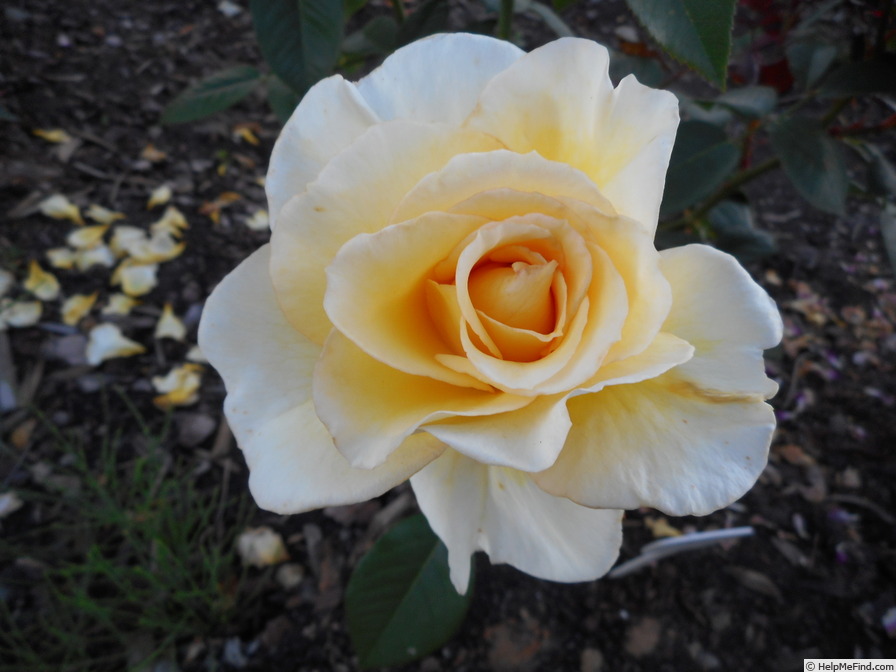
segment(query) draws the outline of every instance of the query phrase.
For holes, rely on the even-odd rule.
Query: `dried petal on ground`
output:
[[[0,519],[4,518],[22,507],[24,503],[15,492],[10,491],[0,494]]]
[[[187,361],[205,364],[209,362],[205,357],[198,345],[193,345],[187,353],[186,356]]]
[[[156,376],[151,379],[154,387],[161,394],[153,399],[153,403],[160,408],[165,409],[175,406],[185,406],[196,403],[201,382],[201,373],[202,369],[200,365],[188,363],[174,368],[164,376]]]
[[[76,255],[75,251],[67,247],[60,247],[47,250],[45,254],[50,265],[54,268],[65,270],[69,270],[75,267]]]
[[[133,261],[143,264],[153,264],[165,262],[175,258],[182,254],[186,247],[186,242],[177,242],[167,231],[156,231],[148,241],[135,247],[131,252],[131,257]]]
[[[119,315],[124,316],[129,314],[133,307],[139,304],[140,302],[131,297],[121,293],[117,293],[110,296],[108,300],[107,305],[102,308],[101,313],[105,315]]]
[[[172,196],[172,191],[169,185],[163,184],[152,191],[147,202],[147,209],[151,209],[156,206],[163,205],[169,202]]]
[[[32,134],[48,142],[56,144],[60,144],[68,142],[72,140],[72,138],[67,132],[62,129],[33,129]]]
[[[77,252],[75,262],[78,269],[83,272],[95,265],[110,267],[114,266],[116,261],[115,256],[108,246],[102,244],[95,247]]]
[[[158,149],[151,143],[148,143],[141,152],[139,157],[152,163],[158,163],[166,159],[167,155],[165,152]]]
[[[236,543],[238,552],[244,565],[261,568],[289,560],[289,556],[281,536],[269,527],[249,528],[239,535]]]
[[[145,346],[124,336],[116,325],[108,323],[103,323],[93,328],[89,334],[86,355],[88,363],[93,366],[97,366],[107,359],[132,356],[145,352]]]
[[[175,237],[180,237],[185,229],[189,228],[189,224],[183,214],[174,206],[168,206],[160,219],[153,223],[150,227],[153,234],[161,233],[163,232]]]
[[[42,214],[55,219],[62,219],[69,220],[82,226],[84,223],[77,206],[69,201],[67,197],[61,194],[55,194],[38,203],[38,208]]]
[[[39,321],[42,313],[42,304],[38,301],[16,301],[4,300],[0,305],[0,331],[4,331],[8,327],[21,328],[33,326]]]
[[[245,220],[246,225],[252,230],[259,231],[269,229],[269,216],[267,210],[259,209],[251,216]]]
[[[110,243],[110,247],[115,254],[120,257],[132,255],[134,249],[138,249],[141,245],[145,245],[148,239],[147,233],[143,229],[125,224],[114,227]]]
[[[118,220],[127,218],[123,212],[114,211],[97,204],[91,204],[86,211],[86,215],[93,220],[100,224],[109,225]]]
[[[169,338],[179,341],[183,341],[186,335],[187,330],[183,322],[175,315],[171,303],[166,303],[163,308],[162,313],[155,328],[154,336],[156,339]]]
[[[130,259],[127,259],[120,264],[112,275],[111,282],[112,286],[121,286],[124,293],[130,296],[142,296],[150,292],[158,283],[157,274],[158,266],[154,264],[139,264]]]
[[[664,517],[655,518],[651,517],[645,517],[644,522],[645,526],[650,530],[654,537],[658,538],[669,537],[674,537],[681,536],[682,532],[676,528],[669,524],[668,520]]]
[[[29,272],[24,284],[25,289],[32,293],[38,298],[44,301],[51,301],[58,297],[60,290],[59,282],[53,274],[43,270],[37,261],[32,260],[29,265]]]
[[[15,283],[15,278],[12,273],[4,269],[0,269],[0,297],[5,296]]]
[[[100,225],[86,226],[74,230],[67,236],[66,243],[71,247],[78,249],[88,249],[93,248],[101,244],[102,239],[109,227],[108,224]]]
[[[64,323],[71,326],[75,325],[84,317],[88,314],[99,296],[99,292],[95,292],[91,294],[75,294],[64,301],[62,308],[62,318]]]

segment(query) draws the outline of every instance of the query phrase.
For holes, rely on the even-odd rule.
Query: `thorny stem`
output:
[[[500,10],[498,24],[498,37],[504,40],[510,40],[512,18],[514,10],[514,0],[501,0]]]

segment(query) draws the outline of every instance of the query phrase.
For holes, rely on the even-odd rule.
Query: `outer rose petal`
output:
[[[426,281],[432,270],[456,245],[486,221],[477,217],[434,212],[411,221],[390,226],[373,234],[359,234],[343,246],[327,269],[327,287],[324,306],[335,327],[371,356],[405,373],[430,377],[457,385],[490,389],[471,377],[447,368],[436,361],[435,355],[446,351],[446,345],[429,315],[426,296]]]
[[[496,136],[509,149],[522,153],[534,150],[548,159],[570,164],[588,174],[618,211],[638,221],[652,233],[655,229],[670,155],[678,122],[678,102],[673,94],[644,87],[628,77],[614,90],[608,74],[609,56],[605,48],[589,40],[567,38],[550,43],[524,56],[489,82],[466,125]]]
[[[507,563],[533,576],[556,581],[571,582],[591,580],[604,575],[615,561],[620,547],[622,511],[581,507],[566,499],[550,496],[535,486],[527,474],[506,468],[486,466],[452,451],[447,452],[411,478],[411,482],[420,506],[433,529],[448,547],[451,578],[458,591],[465,592],[469,583],[470,557],[477,549],[485,550],[493,563]]]
[[[755,402],[724,402],[702,396],[690,386],[676,379],[674,370],[659,378],[635,384],[608,387],[597,393],[574,397],[568,405],[573,425],[563,450],[553,466],[535,477],[536,482],[547,491],[587,506],[630,509],[648,505],[671,515],[705,515],[735,501],[753,485],[764,468],[775,420],[771,406]]]
[[[323,309],[326,278],[325,269],[342,245],[358,234],[376,232],[388,225],[395,208],[403,197],[423,176],[440,168],[456,153],[493,150],[499,148],[497,141],[483,134],[442,125],[395,121],[372,126],[349,147],[329,162],[305,193],[289,201],[282,210],[272,237],[271,273],[279,305],[293,327],[318,344],[322,344],[332,326]]]
[[[272,229],[281,208],[291,197],[302,193],[332,158],[351,143],[368,127],[380,121],[375,113],[369,108],[352,83],[347,82],[338,74],[319,82],[307,92],[285,125],[273,149],[265,182],[270,223]]]
[[[488,416],[520,408],[531,402],[531,398],[456,386],[426,377],[410,375],[388,366],[369,356],[335,329],[325,345],[314,373],[313,394],[317,412],[334,438],[337,447],[353,465],[365,468],[378,467],[409,436],[425,423],[453,416]]]
[[[673,288],[673,304],[663,329],[687,340],[695,347],[694,357],[657,378],[635,384],[620,384],[574,398],[568,405],[574,426],[556,464],[536,477],[537,483],[548,491],[588,506],[631,508],[650,505],[673,515],[703,515],[733,502],[752,486],[764,467],[775,421],[771,407],[761,401],[777,389],[765,376],[761,350],[776,344],[781,336],[780,317],[766,294],[730,256],[708,247],[695,245],[664,252],[662,266]]]
[[[332,440],[315,413],[311,399],[311,374],[321,348],[303,337],[287,323],[276,302],[268,274],[270,247],[266,245],[249,257],[220,283],[207,301],[199,330],[200,347],[211,364],[220,372],[228,391],[225,407],[226,416],[251,469],[250,488],[260,507],[282,513],[292,513],[326,506],[361,501],[378,495],[404,481],[444,449],[436,442],[413,436],[381,466],[371,471],[351,467],[333,445]]]
[[[674,295],[673,308],[663,326],[664,330],[684,338],[697,348],[695,357],[675,371],[678,376],[719,395],[754,395],[762,399],[770,398],[777,392],[777,384],[765,375],[762,350],[776,346],[782,338],[783,325],[775,303],[732,256],[704,245],[690,245],[661,252],[661,269],[671,284]]]
[[[458,126],[473,109],[483,88],[489,80],[525,53],[508,42],[471,34],[439,34],[417,41],[395,52],[386,59],[383,64],[357,84],[358,90],[370,106],[383,120],[402,119],[430,122],[444,122]]]

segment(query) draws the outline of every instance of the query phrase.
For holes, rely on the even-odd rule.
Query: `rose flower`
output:
[[[608,52],[590,40],[562,39],[526,54],[507,42],[457,33],[432,37],[402,48],[357,84],[335,75],[313,86],[296,109],[274,148],[266,184],[273,238],[222,281],[208,300],[200,328],[200,347],[227,385],[226,415],[251,469],[250,488],[260,507],[283,513],[363,501],[410,478],[421,509],[448,549],[452,580],[461,592],[467,588],[471,554],[479,549],[536,577],[576,582],[602,576],[614,562],[620,545],[622,509],[646,506],[674,515],[704,515],[734,501],[752,486],[765,465],[775,418],[767,400],[778,388],[765,374],[761,350],[779,343],[782,326],[774,303],[731,256],[698,244],[658,253],[653,242],[666,171],[679,119],[675,95],[645,87],[629,75],[614,89],[608,74]]]

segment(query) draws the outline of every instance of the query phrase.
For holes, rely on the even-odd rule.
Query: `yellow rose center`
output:
[[[495,320],[511,327],[528,330],[543,334],[549,333],[554,329],[556,318],[554,299],[551,288],[558,265],[556,261],[534,264],[523,261],[516,261],[508,264],[489,262],[474,269],[469,278],[469,295],[475,308]]]

